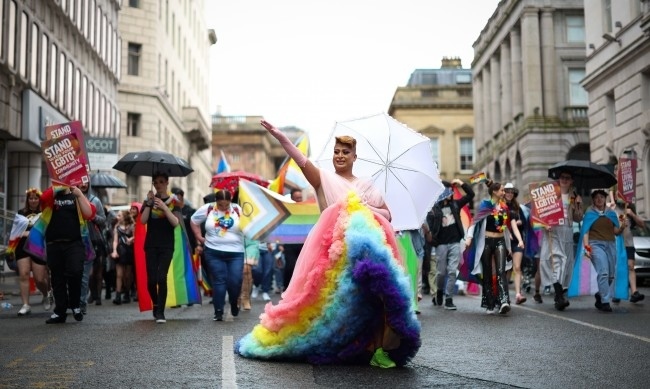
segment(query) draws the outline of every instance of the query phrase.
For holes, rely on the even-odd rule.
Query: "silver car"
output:
[[[638,226],[632,229],[632,230],[636,254],[635,255],[635,269],[638,286],[641,286],[646,280],[650,280],[650,219],[643,222],[645,228]]]

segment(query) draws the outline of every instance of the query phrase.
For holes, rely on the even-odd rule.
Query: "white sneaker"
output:
[[[51,289],[43,299],[43,303],[44,309],[45,311],[49,311],[51,309],[54,302],[53,293]]]
[[[259,293],[258,288],[254,286],[252,289],[251,298],[251,299],[255,299],[257,298]]]
[[[17,316],[24,316],[31,313],[31,309],[30,305],[26,304],[24,304],[18,312]]]
[[[262,296],[264,301],[270,301],[271,299],[267,292],[264,292]]]

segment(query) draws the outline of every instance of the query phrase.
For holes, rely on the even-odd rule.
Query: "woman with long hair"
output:
[[[118,222],[114,229],[111,256],[115,261],[116,265],[116,294],[113,303],[117,305],[130,302],[130,295],[132,279],[132,268],[134,260],[134,253],[133,246],[135,222],[129,209],[118,212],[117,218]]]
[[[510,311],[510,300],[508,290],[508,281],[506,275],[506,268],[507,252],[510,248],[512,239],[510,235],[511,230],[519,243],[517,247],[524,249],[524,242],[520,234],[516,221],[510,217],[510,211],[505,201],[505,187],[501,184],[488,179],[487,184],[489,197],[481,202],[472,224],[468,230],[466,244],[469,248],[464,252],[465,261],[471,270],[471,274],[479,278],[482,288],[481,308],[485,308],[488,314],[494,313],[496,308],[502,315]]]
[[[514,283],[516,296],[515,301],[516,304],[522,304],[526,302],[526,297],[521,293],[522,277],[522,272],[521,268],[524,252],[523,247],[519,247],[519,241],[515,236],[511,243],[510,247],[512,259],[512,269],[514,276]],[[525,240],[526,219],[525,215],[517,199],[519,191],[512,183],[507,183],[505,186],[505,198],[506,204],[510,210],[511,219],[515,221],[521,235]],[[513,234],[514,234],[514,231],[509,231]]]
[[[30,230],[41,213],[41,191],[36,188],[29,188],[26,192],[26,197],[24,207],[18,211],[18,214],[25,216],[28,220],[27,228],[23,233],[16,249],[15,256],[17,263],[17,271],[19,278],[19,284],[21,299],[23,304],[21,308],[18,312],[18,316],[24,316],[31,313],[31,307],[29,303],[30,285],[30,271],[33,275],[35,284],[43,296],[43,306],[46,311],[50,310],[54,301],[53,293],[50,287],[50,278],[48,269],[45,261],[24,251],[23,248]]]

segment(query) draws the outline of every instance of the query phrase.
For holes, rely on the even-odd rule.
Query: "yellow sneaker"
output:
[[[391,360],[387,352],[384,351],[383,348],[378,348],[375,352],[370,362],[370,365],[382,368],[392,368],[396,367],[395,362]]]

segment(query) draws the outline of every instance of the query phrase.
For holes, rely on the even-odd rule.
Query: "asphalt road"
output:
[[[396,388],[550,388],[647,388],[650,372],[650,298],[637,305],[625,301],[614,305],[614,312],[608,315],[593,308],[593,297],[574,298],[566,312],[558,312],[552,306],[552,296],[546,296],[543,304],[533,303],[531,295],[525,304],[516,307],[507,315],[487,315],[480,309],[478,296],[455,296],[456,312],[432,306],[429,295],[421,302],[422,346],[414,360],[405,368],[383,370],[366,366],[312,366],[307,364],[269,362],[243,359],[232,352],[234,342],[253,328],[263,307],[262,300],[256,301],[251,312],[243,312],[236,318],[227,317],[226,322],[213,322],[209,297],[200,305],[166,310],[167,324],[155,324],[150,312],[140,313],[135,303],[116,306],[105,300],[102,306],[91,305],[83,322],[75,322],[70,315],[65,325],[48,325],[44,323],[49,314],[40,306],[40,296],[32,296],[33,312],[27,317],[17,317],[19,298],[11,294],[8,299],[15,307],[0,313],[0,388]],[[640,290],[650,297],[650,287]]]

